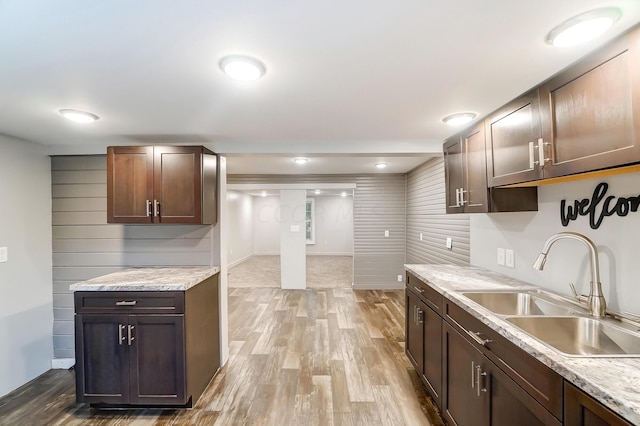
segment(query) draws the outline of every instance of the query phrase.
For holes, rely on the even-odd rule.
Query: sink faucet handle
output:
[[[588,296],[584,295],[581,295],[577,293],[575,286],[571,281],[569,284],[569,285],[572,291],[574,298],[580,302],[586,303],[588,300]]]

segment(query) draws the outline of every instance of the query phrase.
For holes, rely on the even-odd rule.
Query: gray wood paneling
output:
[[[434,158],[419,166],[407,174],[407,242],[407,263],[431,263],[440,264],[447,263],[463,265],[470,264],[470,239],[469,216],[464,214],[445,214],[445,195],[444,162],[443,158]],[[450,236],[453,240],[452,251],[446,248],[446,238]],[[423,240],[419,239],[422,232]]]
[[[397,281],[397,275],[404,275],[406,222],[406,178],[404,174],[368,174],[366,175],[228,175],[227,180],[228,184],[275,184],[298,183],[355,183],[353,210],[354,242],[354,289],[380,289],[403,288],[404,284]],[[384,230],[389,230],[390,234],[389,238],[384,237]]]
[[[69,288],[70,284],[131,267],[144,266],[210,266],[212,261],[212,227],[208,225],[123,225],[106,223],[106,156],[71,156],[51,157],[52,177],[53,270],[54,344],[54,357],[74,357],[73,296]]]

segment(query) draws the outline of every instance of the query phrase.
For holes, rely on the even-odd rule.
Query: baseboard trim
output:
[[[228,264],[227,268],[229,269],[249,259],[254,256],[254,254],[250,254],[234,262]]]
[[[401,290],[405,289],[404,283],[398,283],[396,284],[359,284],[353,285],[353,290]]]
[[[353,257],[353,253],[349,252],[341,253],[332,252],[330,253],[308,253],[305,255],[310,256],[342,256]]]
[[[51,368],[54,369],[62,369],[67,370],[74,366],[75,364],[75,358],[53,358],[51,364]]]

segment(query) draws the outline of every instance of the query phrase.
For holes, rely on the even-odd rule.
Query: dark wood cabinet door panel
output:
[[[547,82],[540,89],[542,119],[547,161],[545,165],[544,178],[554,177],[628,164],[640,161],[640,83],[637,78],[640,73],[640,33],[636,31],[628,34]]]
[[[418,318],[419,314],[420,305],[424,306],[420,301],[417,295],[412,290],[407,290],[405,299],[406,315],[405,319],[406,323],[405,350],[408,358],[414,365],[419,376],[423,374],[424,368],[423,331],[423,327]]]
[[[443,147],[444,156],[445,174],[446,198],[446,213],[462,213],[464,210],[464,206],[461,202],[461,192],[464,186],[464,161],[462,141],[459,135],[458,135],[446,141]]]
[[[129,401],[129,370],[128,347],[126,339],[127,315],[76,315],[75,320],[76,360],[76,393],[78,402],[99,403],[120,403]]]
[[[485,130],[482,124],[463,134],[463,141],[465,165],[464,168],[465,171],[464,186],[462,197],[465,213],[484,212],[489,212],[488,201],[487,176],[485,138]]]
[[[202,214],[202,147],[170,147],[154,147],[154,199],[158,202],[156,219],[163,223],[200,223]]]
[[[632,424],[616,414],[573,385],[565,381],[564,386],[564,418],[566,426],[631,426]]]
[[[153,147],[107,147],[107,223],[152,223],[151,206],[153,199]]]
[[[423,377],[426,382],[428,390],[437,406],[441,409],[442,379],[442,319],[434,310],[427,306],[423,306],[423,312],[422,316],[423,324],[423,352],[424,356],[423,371]]]
[[[130,315],[127,333],[127,338],[131,340],[130,353],[130,396],[131,404],[174,404],[178,405],[186,403],[184,336],[184,315]]]
[[[485,120],[485,133],[487,148],[487,178],[489,187],[519,183],[542,178],[542,168],[536,163],[538,150],[533,148],[538,142],[542,134],[540,117],[538,91],[536,89],[507,104]]]
[[[477,367],[482,368],[483,356],[454,329],[447,323],[443,321],[443,378],[442,413],[445,419],[449,424],[459,426],[479,426],[488,425],[488,404],[484,393],[477,390],[476,375]]]

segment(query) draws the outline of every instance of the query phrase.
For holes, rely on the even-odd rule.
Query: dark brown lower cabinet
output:
[[[188,407],[193,405],[220,367],[218,303],[218,276],[214,275],[185,291],[110,292],[89,291],[75,293],[76,395],[77,402],[101,406],[130,407]]]
[[[418,375],[426,387],[428,392],[438,407],[441,407],[441,387],[442,379],[441,375],[442,369],[441,357],[442,351],[442,318],[431,308],[412,290],[406,290],[406,342],[405,346],[407,356],[414,366]]]
[[[570,383],[565,382],[564,387],[564,397],[565,425],[570,426],[630,426],[633,424],[628,422]]]
[[[562,425],[559,421],[504,372],[478,350],[449,324],[445,322],[443,326],[443,389],[443,414],[448,424],[462,426],[480,426],[485,425],[502,426],[525,425],[535,426],[540,425]]]
[[[185,393],[184,329],[184,315],[113,315],[76,315],[76,335],[82,349],[77,360],[77,369],[81,370],[83,380],[79,384],[78,395],[82,394],[83,402],[109,404],[162,405],[168,404],[179,405],[186,404]]]

